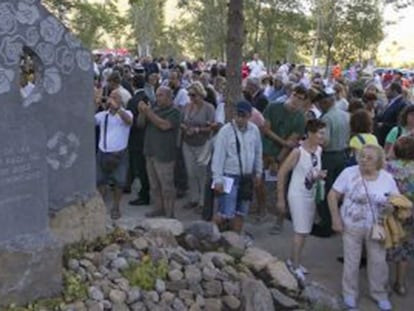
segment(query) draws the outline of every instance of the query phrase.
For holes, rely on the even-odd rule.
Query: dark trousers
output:
[[[130,181],[131,185],[135,178],[139,178],[141,184],[141,188],[138,197],[144,200],[149,200],[150,196],[150,186],[147,171],[146,164],[146,160],[141,150],[131,149],[130,147],[129,152],[129,159],[130,168],[129,166]]]
[[[174,180],[175,188],[176,188],[178,192],[183,192],[187,191],[188,187],[188,181],[184,159],[182,149],[180,146],[177,151],[176,159],[175,163],[174,172]]]
[[[210,168],[211,163],[210,163],[207,168],[206,182],[205,187],[204,204],[202,212],[202,219],[207,221],[211,221],[213,217],[214,213],[215,194],[213,189],[211,189],[212,182],[212,178],[211,167]]]
[[[325,200],[317,206],[318,213],[321,219],[320,226],[327,230],[331,230],[331,216],[329,208],[327,201],[327,196],[332,186],[336,179],[345,167],[346,155],[345,151],[339,151],[337,152],[323,152],[322,157],[322,169],[327,170],[327,176],[325,182]]]

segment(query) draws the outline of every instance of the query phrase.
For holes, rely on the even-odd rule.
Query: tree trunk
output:
[[[329,44],[328,47],[326,59],[325,73],[324,76],[326,78],[328,78],[330,62],[331,62],[332,48],[332,44]]]
[[[242,98],[242,76],[241,72],[242,54],[245,34],[244,27],[243,0],[230,0],[229,4],[228,17],[227,49],[227,81],[226,112],[226,120],[231,120],[234,112],[234,104]]]
[[[258,50],[258,42],[260,26],[260,22],[261,4],[261,0],[257,0],[257,6],[255,12],[255,25],[254,44],[254,52],[256,53]]]

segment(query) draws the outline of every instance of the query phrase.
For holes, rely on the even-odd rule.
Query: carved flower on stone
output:
[[[16,23],[15,14],[13,7],[10,3],[1,3],[0,6],[0,34],[7,34],[11,35],[15,32],[17,27]]]
[[[0,94],[3,94],[8,92],[11,90],[11,86],[12,82],[14,79],[15,75],[14,71],[0,67]]]
[[[70,32],[67,32],[64,37],[66,42],[67,42],[68,46],[73,49],[81,47],[81,41],[77,38],[76,38],[74,34]]]
[[[4,37],[1,43],[0,48],[0,56],[3,58],[6,65],[15,65],[19,63],[21,54],[23,47],[23,43],[18,41],[20,37],[18,36],[14,36],[16,37]]]
[[[63,26],[55,17],[51,16],[49,16],[40,23],[40,32],[43,39],[47,42],[54,44],[54,45],[58,44],[61,40],[63,36],[65,30]]]
[[[26,2],[19,2],[18,5],[18,9],[17,14],[16,16],[18,21],[23,24],[33,25],[40,17],[40,14],[37,7]]]
[[[76,54],[77,63],[81,70],[85,71],[89,71],[92,67],[92,61],[90,52],[85,50],[78,50]]]
[[[47,68],[44,73],[43,83],[43,87],[46,93],[51,94],[49,95],[56,94],[61,90],[62,86],[62,81],[58,70],[59,69],[51,67],[53,68]]]
[[[46,65],[51,65],[54,61],[55,53],[53,44],[42,42],[38,44],[36,48],[36,51],[42,62]]]
[[[47,163],[51,166],[53,170],[67,169],[73,166],[76,161],[78,157],[78,150],[80,146],[80,140],[74,133],[70,133],[66,135],[63,132],[59,131],[50,138],[47,143],[48,154],[47,155]]]
[[[40,39],[40,35],[36,27],[29,27],[26,31],[25,42],[27,46],[32,47],[36,45]]]
[[[74,67],[75,60],[75,56],[73,52],[69,50],[66,46],[61,46],[56,52],[56,62],[64,74],[70,74],[72,71]]]

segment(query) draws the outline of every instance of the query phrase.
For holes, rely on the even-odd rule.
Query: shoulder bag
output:
[[[240,142],[238,138],[236,130],[233,124],[232,123],[232,127],[235,135],[238,158],[240,171],[240,178],[238,192],[237,196],[239,201],[252,201],[253,197],[253,178],[252,174],[244,174],[243,171],[242,163],[241,158],[241,147]]]
[[[376,214],[370,198],[366,184],[365,179],[361,176],[363,183],[363,184],[367,198],[369,207],[373,216],[374,223],[372,228],[371,235],[371,239],[375,241],[381,242],[385,242],[386,234],[385,230],[384,225],[380,223]]]

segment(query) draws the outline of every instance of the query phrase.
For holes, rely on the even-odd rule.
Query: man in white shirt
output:
[[[261,77],[266,73],[266,69],[262,60],[259,59],[259,55],[260,54],[256,53],[253,55],[253,59],[248,63],[248,66],[250,70],[250,77],[260,78]]]
[[[119,219],[121,215],[119,206],[123,191],[127,181],[128,163],[128,156],[127,149],[130,130],[133,120],[133,116],[131,112],[122,108],[122,99],[119,90],[112,91],[107,100],[107,110],[100,112],[95,115],[95,122],[100,128],[100,134],[97,158],[97,182],[98,188],[102,196],[105,196],[107,185],[114,184],[113,201],[113,206],[111,212],[111,219]]]

